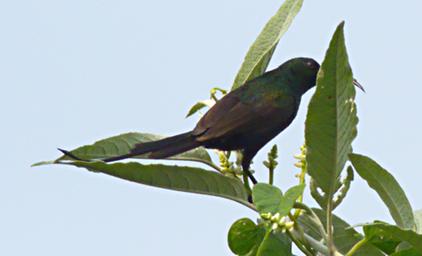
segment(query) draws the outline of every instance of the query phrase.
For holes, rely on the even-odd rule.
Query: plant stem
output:
[[[300,175],[299,176],[299,185],[304,184],[306,183],[305,178],[307,172],[306,161],[305,164],[302,166]],[[301,214],[301,210],[300,209],[296,209],[294,213],[294,217],[297,218]],[[298,199],[297,202],[302,203],[303,201],[303,192]]]
[[[288,215],[291,221],[293,221],[294,224],[293,225],[294,230],[296,230],[298,234],[302,241],[302,244],[307,250],[312,252],[312,248],[305,237],[305,233],[301,226],[298,223],[292,214],[288,213],[290,214]]]
[[[274,170],[275,169],[271,168],[269,170],[269,184],[272,185],[273,185],[274,175]]]
[[[327,237],[328,255],[330,256],[334,256],[336,252],[336,249],[334,244],[333,235],[333,221],[332,217],[333,203],[332,197],[329,197],[329,199],[327,203],[326,216],[327,220],[326,227],[327,233]]]
[[[309,216],[310,214],[311,219],[318,228],[320,234],[325,241],[327,241],[327,234],[324,228],[324,226],[320,219],[313,210],[306,205],[302,203],[297,202],[294,204],[294,208],[305,210],[305,211]]]
[[[299,249],[306,255],[309,256],[314,256],[314,254],[307,249],[295,236],[293,233],[287,230],[286,229],[286,233],[294,243],[297,247]]]
[[[368,241],[366,237],[362,239],[357,243],[347,252],[346,256],[351,256],[359,249]]]
[[[329,250],[324,244],[320,242],[315,240],[315,239],[310,236],[306,234],[305,233],[305,237],[309,243],[312,247],[313,248],[317,251],[323,254],[323,255],[327,255],[329,251]],[[342,256],[344,255],[338,252],[334,252],[334,256]]]

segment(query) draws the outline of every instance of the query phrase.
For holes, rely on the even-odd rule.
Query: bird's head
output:
[[[302,58],[294,58],[289,60],[281,65],[279,69],[288,80],[289,85],[292,89],[298,93],[303,94],[311,88],[315,86],[316,82],[316,78],[320,67],[319,63],[314,60],[315,59],[300,57]]]
[[[303,94],[311,88],[315,86],[318,72],[320,68],[320,64],[311,58],[307,58],[301,57],[303,58],[295,58],[290,60],[286,62],[280,66],[284,71],[286,76],[290,78],[289,81],[293,81],[291,85],[292,89],[301,94]],[[356,79],[353,79],[353,84],[360,89],[365,92],[364,88],[358,83]]]

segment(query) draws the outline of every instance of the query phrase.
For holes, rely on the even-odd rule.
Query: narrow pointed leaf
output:
[[[337,28],[333,36],[317,77],[317,88],[310,102],[307,115],[305,131],[305,137],[307,149],[307,153],[306,158],[308,166],[308,173],[322,190],[329,195],[332,196],[339,182],[339,176],[352,150],[351,144],[356,136],[356,128],[358,121],[356,113],[355,98],[355,89],[353,83],[353,77],[346,50],[343,29],[345,23],[341,23]]]
[[[301,8],[304,0],[286,0],[277,12],[268,22],[255,41],[250,48],[235,79],[232,90],[237,88],[244,84],[245,82],[254,78],[264,73],[271,59],[273,53],[281,37],[288,29],[294,18]]]
[[[334,240],[336,247],[341,253],[345,254],[358,242],[364,237],[343,220],[337,216],[333,214]],[[309,235],[318,241],[322,240],[323,238],[320,234],[318,228],[311,219],[308,215],[304,214],[299,217],[298,221],[308,235]],[[374,246],[370,244],[364,244],[359,250],[355,252],[354,256],[380,256],[385,255]],[[317,215],[322,222],[325,227],[326,224],[326,213],[320,209],[313,208],[313,210]]]
[[[171,166],[158,164],[152,165],[143,165],[136,162],[107,164],[103,162],[87,162],[75,161],[67,164],[85,168],[91,171],[99,172],[130,181],[146,185],[179,191],[217,196],[233,200],[247,206],[251,205],[247,202],[247,193],[244,188],[243,183],[238,179],[230,177],[224,176],[218,173],[198,168],[191,167]]]
[[[214,105],[214,101],[210,100],[203,100],[198,102],[190,108],[190,109],[187,115],[186,114],[186,118],[191,116],[200,110],[206,107],[212,107]]]
[[[365,235],[369,240],[370,242],[375,241],[378,245],[382,240],[386,243],[396,242],[399,241],[406,242],[412,246],[416,250],[420,253],[422,253],[422,235],[418,234],[414,231],[409,229],[403,229],[397,226],[395,226],[382,222],[377,221],[373,223],[365,225],[363,228]]]
[[[98,141],[91,145],[81,146],[69,152],[83,160],[89,160],[102,159],[127,154],[136,144],[158,140],[164,138],[163,136],[152,134],[131,132],[133,133],[127,133],[111,137]],[[208,165],[213,165],[211,158],[207,151],[203,148],[198,148],[169,158],[170,160],[181,160],[202,162]],[[54,161],[74,160],[64,155],[56,160]],[[144,159],[148,159],[148,155],[141,155],[132,158]],[[52,162],[43,162],[35,164],[36,165],[48,164]]]
[[[358,174],[364,179],[365,179],[370,187],[375,190],[388,208],[392,217],[400,228],[416,229],[416,226],[412,208],[409,201],[400,185],[392,175],[373,160],[366,156],[355,154],[350,154],[349,158]]]

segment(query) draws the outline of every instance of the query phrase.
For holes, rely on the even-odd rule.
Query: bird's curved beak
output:
[[[364,92],[365,92],[365,90],[361,84],[355,79],[353,79],[353,84],[358,88]]]

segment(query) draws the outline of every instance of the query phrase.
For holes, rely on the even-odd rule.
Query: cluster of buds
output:
[[[237,160],[236,159],[236,163],[231,162],[230,160],[230,156],[231,152],[230,151],[226,152],[218,150],[217,151],[217,155],[218,153],[220,167],[223,174],[231,176],[235,176],[242,175],[242,170],[240,166],[241,165],[237,163],[239,161]],[[239,152],[235,152],[238,154],[239,154]],[[236,158],[238,159],[239,157]]]
[[[274,214],[270,213],[263,213],[260,215],[262,219],[270,225],[272,230],[275,231],[279,231],[283,232],[290,231],[293,229],[294,224],[295,223],[285,216],[282,216],[278,213]]]
[[[274,171],[278,164],[279,163],[275,160],[278,158],[278,152],[277,145],[274,145],[268,154],[268,160],[267,160],[263,162],[264,166],[268,168],[268,169],[272,171],[273,169]]]
[[[218,155],[221,169],[222,173],[227,174],[232,174],[233,172],[233,164],[234,163],[230,162],[228,155],[223,151],[218,151]]]
[[[301,169],[306,169],[306,146],[304,145],[300,147],[301,153],[297,155],[293,156],[299,161],[296,163],[295,162],[295,166]]]

